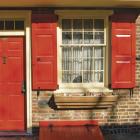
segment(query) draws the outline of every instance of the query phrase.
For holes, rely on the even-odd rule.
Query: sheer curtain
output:
[[[63,75],[63,82],[72,83],[83,83],[98,82],[102,82],[103,80],[103,52],[102,47],[81,47],[77,46],[79,47],[74,46],[76,47],[63,47],[62,55],[63,59],[62,63]]]

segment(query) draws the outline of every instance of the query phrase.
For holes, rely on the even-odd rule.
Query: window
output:
[[[62,83],[103,83],[104,81],[104,54],[105,38],[104,19],[94,18],[88,18],[84,19],[80,18],[78,19],[62,19],[62,46],[61,44],[62,50],[62,63],[61,67],[62,79]]]
[[[0,30],[15,30],[16,31],[20,30],[24,30],[24,20],[15,20],[5,19],[7,20],[0,19]]]
[[[109,28],[109,16],[113,14],[113,11],[109,10],[56,10],[55,12],[59,17],[59,22],[57,30],[57,39],[58,55],[57,59],[58,65],[58,81],[60,92],[80,92],[91,91],[99,92],[108,91],[108,88],[106,88],[109,84],[110,80],[109,76],[110,70],[109,60],[110,56],[108,36]]]

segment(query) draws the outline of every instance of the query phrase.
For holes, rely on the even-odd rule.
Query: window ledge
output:
[[[104,87],[99,87],[101,88],[97,87],[95,88],[61,88],[53,92],[56,93],[86,93],[90,92],[103,93],[109,93],[107,92],[112,93],[113,91],[114,90]]]

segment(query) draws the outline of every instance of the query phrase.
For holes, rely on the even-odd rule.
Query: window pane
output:
[[[103,48],[101,47],[95,47],[94,51],[94,55],[97,59],[99,56],[99,58],[103,57]]]
[[[94,44],[104,44],[104,32],[95,32],[94,39]]]
[[[93,56],[93,47],[83,47],[83,57],[86,58],[92,58]]]
[[[90,71],[86,72],[84,72],[83,75],[83,81],[84,83],[88,83],[93,82],[93,73]]]
[[[73,69],[76,73],[76,71],[80,71],[82,67],[82,48],[78,47],[74,47],[73,50]]]
[[[82,81],[82,76],[81,72],[82,66],[82,48],[80,47],[74,47],[73,50],[73,81],[71,82],[77,83],[81,83]]]
[[[87,44],[93,44],[93,32],[85,32],[84,35],[84,43]]]
[[[73,61],[73,71],[76,72],[81,70],[82,66],[82,62],[80,58],[74,58]]]
[[[73,35],[73,44],[82,44],[83,42],[82,36],[82,32],[74,32]]]
[[[81,59],[82,57],[82,48],[80,47],[75,47],[77,46],[73,47],[73,58],[77,58]]]
[[[70,32],[63,32],[62,35],[62,43],[65,44],[71,44],[72,42],[72,33]]]
[[[95,69],[94,78],[95,82],[103,82],[103,76],[104,64],[103,60],[104,62],[103,56],[104,58],[103,53],[103,48],[101,47],[95,47],[94,52],[94,57],[95,55],[94,62],[94,71]]]
[[[66,47],[62,49],[62,69],[65,70],[71,70],[72,68],[72,56],[71,58],[72,54],[72,50],[71,52],[72,48],[69,47],[69,48]]]
[[[69,47],[63,47],[62,50],[62,54],[64,59],[67,58],[72,58],[72,49],[69,45]]]
[[[83,50],[83,70],[87,70],[91,71],[93,68],[93,57],[92,59],[93,55],[93,47],[84,47]]]
[[[18,20],[20,21],[15,21],[15,30],[24,30],[24,21],[20,20],[22,21]]]
[[[73,81],[71,82],[76,83],[82,83],[82,74],[79,72],[75,73],[73,73]]]
[[[5,30],[14,30],[14,21],[12,21],[8,20],[10,21],[5,21]]]
[[[99,75],[99,82],[103,82],[103,72],[100,72]]]
[[[103,60],[101,59],[95,59],[94,62],[94,66],[95,70],[103,70]]]
[[[74,19],[73,22],[73,29],[82,29],[82,19]]]
[[[103,31],[104,27],[104,20],[102,19],[95,19],[94,22],[94,28],[98,30],[99,28],[101,30],[102,29]]]
[[[91,71],[93,68],[93,62],[92,64],[93,60],[94,59],[86,58],[88,59],[83,59],[83,70],[87,70]]]
[[[71,83],[72,79],[72,73],[70,72],[63,72],[62,75],[62,82],[65,83]]]
[[[0,30],[4,30],[4,21],[0,21]]]
[[[103,82],[103,72],[95,72],[94,79],[95,82]]]
[[[84,29],[91,30],[93,29],[93,20],[91,19],[85,19],[84,22]]]
[[[71,29],[71,20],[69,19],[63,19],[62,22],[62,29]]]

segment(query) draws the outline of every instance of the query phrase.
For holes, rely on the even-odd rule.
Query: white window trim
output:
[[[108,66],[109,56],[108,57],[109,43],[108,35],[109,31],[109,21],[108,17],[113,14],[113,11],[111,10],[56,10],[55,12],[59,17],[59,19],[57,29],[57,56],[58,64],[57,62],[58,74],[58,79],[59,89],[56,91],[54,92],[73,92],[78,91],[85,92],[104,92],[108,91],[112,92],[112,90],[109,90],[107,87],[106,89],[106,85],[108,85],[109,78],[108,77],[108,70],[109,70]],[[64,18],[78,18],[76,17],[81,18],[100,18],[104,19],[105,23],[105,42],[106,42],[105,46],[106,50],[104,50],[104,57],[105,55],[104,64],[104,83],[88,83],[90,84],[82,83],[75,84],[73,83],[62,83],[61,81],[62,77],[61,71],[59,71],[61,68],[61,61],[60,61],[62,56],[62,52],[60,48],[62,44],[61,39],[62,38],[61,33],[62,32],[60,27],[61,23],[61,20]]]
[[[26,55],[25,53],[26,61],[26,113],[25,111],[26,119],[25,121],[27,129],[27,133],[32,133],[32,97],[31,80],[32,82],[31,73],[31,11],[25,10],[27,11],[21,10],[1,10],[0,13],[0,18],[5,19],[23,19],[25,24],[25,28],[24,31],[17,31],[13,30],[9,31],[0,31],[0,36],[25,36],[26,43],[25,41],[26,49]]]
[[[23,31],[0,31],[0,36],[24,36],[25,34],[25,32]]]

